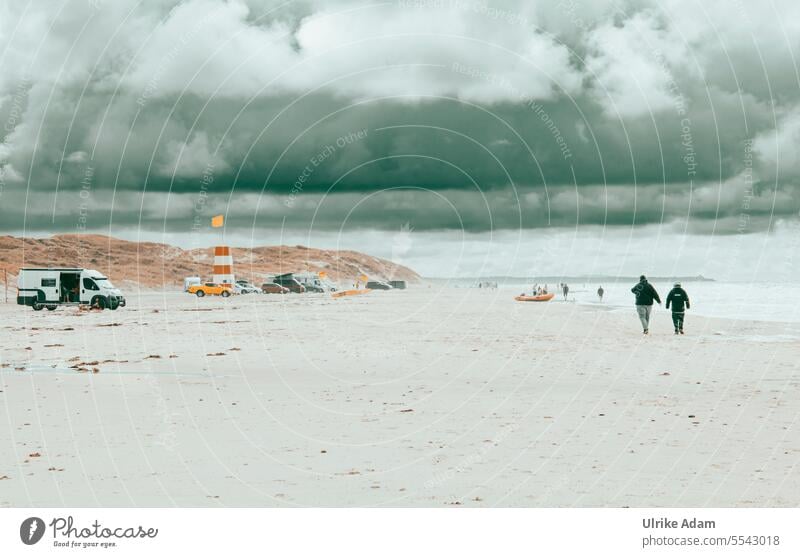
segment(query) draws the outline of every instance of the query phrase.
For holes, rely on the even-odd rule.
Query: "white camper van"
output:
[[[30,306],[37,311],[42,309],[55,310],[58,305],[67,305],[88,304],[101,309],[109,308],[113,310],[126,305],[126,301],[120,290],[98,271],[79,268],[22,268],[19,273],[17,303]]]
[[[337,290],[336,285],[326,279],[320,279],[317,273],[293,273],[292,277],[305,286],[308,292],[321,292],[330,291],[332,292]]]
[[[189,287],[199,285],[202,283],[201,278],[196,276],[189,277],[184,277],[184,292],[189,292]]]

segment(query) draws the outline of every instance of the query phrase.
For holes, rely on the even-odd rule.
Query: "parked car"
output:
[[[189,287],[188,291],[190,294],[194,294],[199,297],[203,297],[207,295],[219,295],[226,298],[232,295],[232,286],[228,284],[223,285],[215,283],[204,283],[200,285],[193,285]]]
[[[266,294],[286,294],[291,291],[287,288],[274,283],[264,283],[261,287],[262,292]]]
[[[407,285],[406,281],[402,280],[391,280],[388,284],[394,289],[406,289]]]
[[[245,280],[238,280],[234,286],[235,293],[240,294],[261,293],[261,290],[254,285]]]
[[[273,282],[288,289],[292,292],[297,293],[303,293],[307,290],[302,284],[290,274],[279,275],[274,277]]]
[[[292,273],[291,277],[295,279],[303,285],[308,292],[324,292],[328,291],[335,292],[337,289],[336,285],[324,278],[320,278],[319,273]]]
[[[382,281],[369,281],[365,284],[367,289],[378,290],[393,290],[393,287],[387,283]]]

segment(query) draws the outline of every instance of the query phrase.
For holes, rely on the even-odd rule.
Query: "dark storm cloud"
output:
[[[796,30],[795,3],[781,5],[782,21],[753,9],[706,2],[703,13],[715,14],[715,37],[705,32],[710,22],[667,3],[529,3],[409,2],[377,6],[343,3],[302,2],[283,7],[271,2],[193,0],[134,6],[76,3],[49,28],[47,16],[12,8],[0,36],[6,44],[0,88],[2,190],[0,212],[5,230],[142,225],[184,230],[212,209],[231,212],[231,226],[268,226],[317,227],[391,228],[412,220],[419,229],[462,228],[475,231],[519,227],[646,224],[678,219],[717,222],[726,231],[740,218],[748,219],[748,230],[765,228],[772,217],[797,214],[800,159],[793,153],[800,130],[800,107],[792,45],[780,38]],[[447,33],[437,21],[449,21]]]

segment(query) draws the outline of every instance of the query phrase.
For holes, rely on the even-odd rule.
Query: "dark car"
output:
[[[261,287],[262,292],[266,294],[286,294],[290,292],[289,289],[277,284],[273,283],[263,283]]]
[[[391,280],[388,284],[394,289],[406,289],[407,285],[406,281],[402,280]]]
[[[298,280],[294,278],[290,275],[280,275],[274,277],[273,282],[276,284],[288,289],[290,292],[299,293],[304,293],[306,289]]]
[[[366,283],[366,288],[374,290],[390,290],[394,288],[387,283],[382,281],[370,281]]]

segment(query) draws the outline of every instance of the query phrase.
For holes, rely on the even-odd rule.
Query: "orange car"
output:
[[[188,288],[188,292],[191,294],[195,294],[199,297],[203,297],[207,295],[219,295],[223,297],[227,297],[231,296],[231,289],[230,285],[225,285],[214,283],[204,283],[199,285],[193,285]]]

